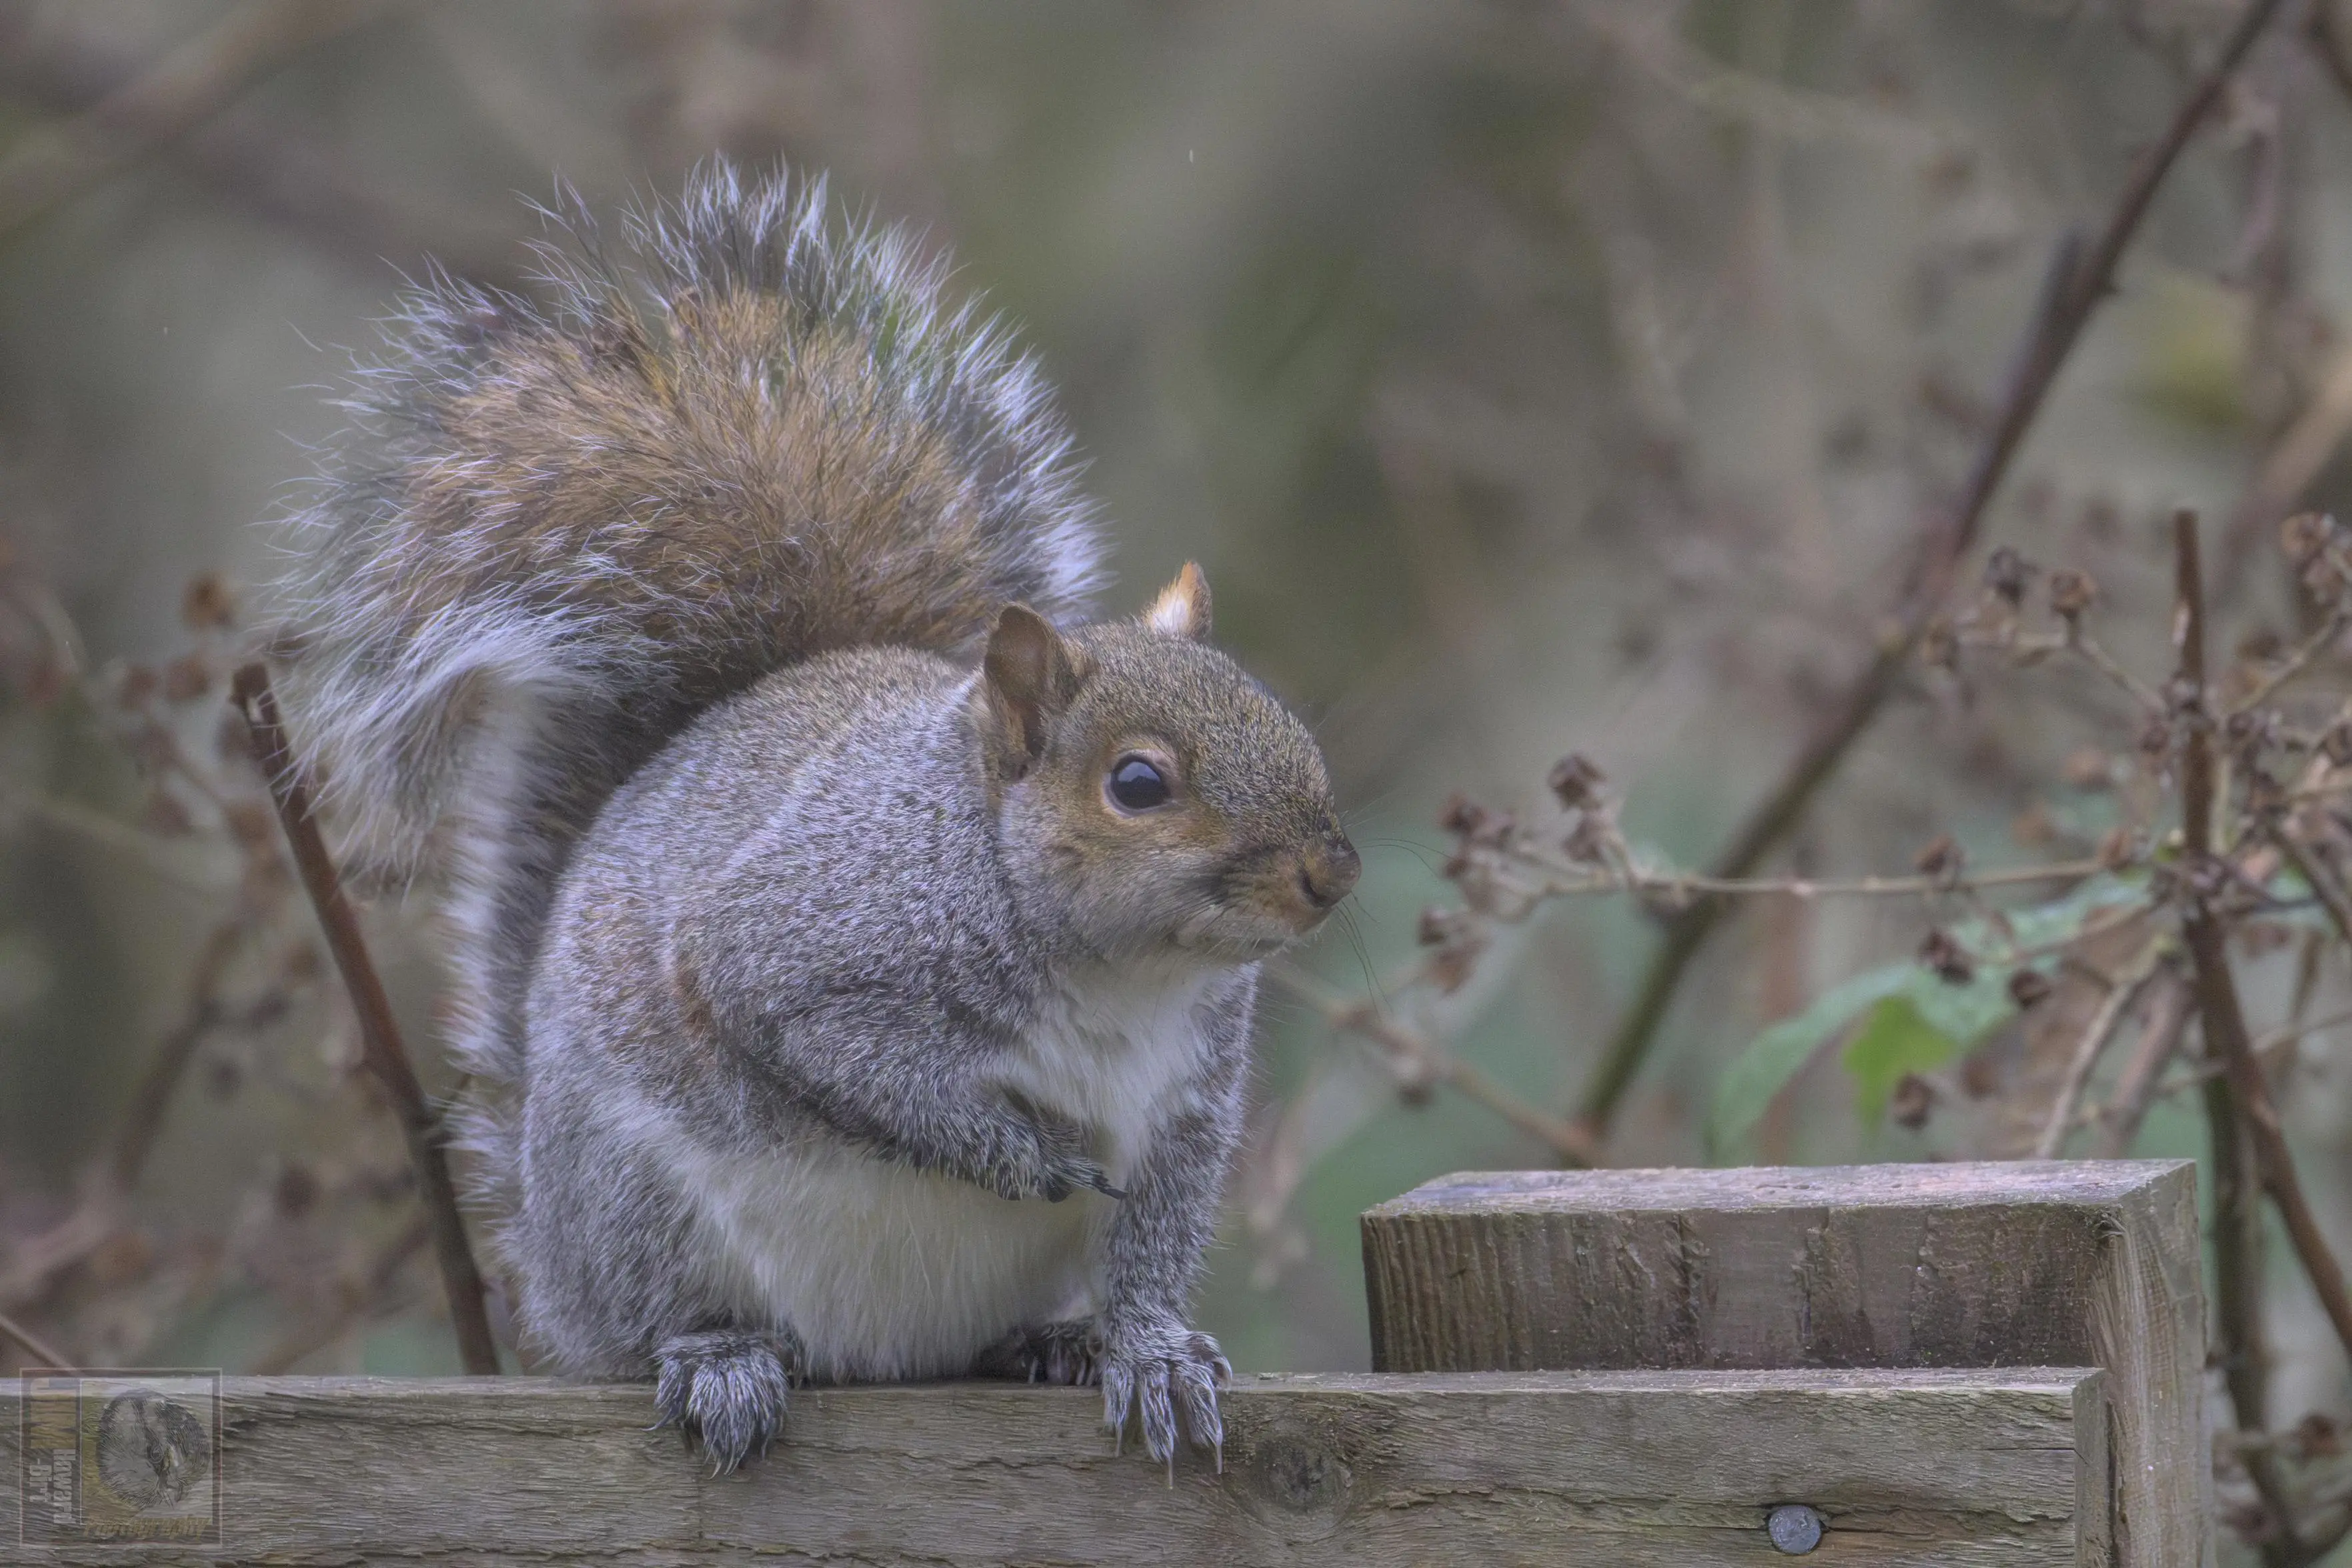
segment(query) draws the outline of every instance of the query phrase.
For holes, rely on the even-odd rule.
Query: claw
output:
[[[1180,1429],[1194,1447],[1212,1451],[1218,1474],[1223,1474],[1223,1427],[1216,1396],[1217,1386],[1231,1378],[1231,1368],[1210,1336],[1197,1334],[1171,1335],[1163,1351],[1123,1357],[1104,1353],[1097,1362],[1105,1395],[1105,1418],[1116,1434],[1115,1453],[1122,1452],[1125,1428],[1131,1412],[1140,1427],[1148,1456],[1167,1466],[1171,1488]]]
[[[1134,1399],[1134,1378],[1129,1367],[1113,1361],[1104,1366],[1102,1379],[1106,1423],[1114,1430],[1116,1456],[1123,1452],[1123,1437]]]

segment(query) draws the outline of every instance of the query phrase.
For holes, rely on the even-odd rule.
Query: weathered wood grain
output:
[[[1363,1239],[1375,1368],[1397,1373],[1534,1368],[1945,1366],[2085,1364],[2106,1367],[2118,1480],[2115,1544],[2119,1563],[2190,1568],[2210,1562],[2211,1497],[2202,1435],[2203,1311],[2193,1167],[2186,1162],[2006,1162],[1780,1169],[1502,1173],[1444,1177],[1365,1215]]]
[[[1814,1560],[1826,1563],[1993,1565],[2104,1563],[2108,1483],[2101,1375],[2095,1370],[1671,1372],[1244,1377],[1229,1394],[1225,1473],[1187,1453],[1173,1479],[1136,1452],[1112,1456],[1090,1391],[978,1384],[804,1391],[784,1442],[740,1475],[713,1479],[671,1432],[652,1432],[649,1391],[527,1380],[236,1379],[225,1382],[224,1543],[217,1549],[23,1549],[26,1563],[604,1563],[1119,1564],[1535,1564],[1654,1568],[1781,1563],[1763,1527],[1770,1505],[1810,1502],[1830,1523]],[[14,1535],[19,1426],[13,1386],[0,1410],[0,1463]]]

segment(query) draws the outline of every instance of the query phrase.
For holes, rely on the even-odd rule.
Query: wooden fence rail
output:
[[[131,1544],[103,1542],[106,1452],[141,1463],[139,1448],[104,1449],[100,1412],[139,1398],[136,1381],[28,1382],[0,1396],[0,1563],[55,1563],[751,1564],[1391,1564],[1706,1565],[1784,1563],[1793,1545],[1822,1563],[2201,1567],[2211,1561],[2198,1396],[2202,1338],[2190,1171],[2184,1165],[2112,1164],[1450,1177],[1365,1217],[1376,1374],[1240,1377],[1227,1395],[1224,1469],[1188,1450],[1171,1475],[1134,1448],[1114,1456],[1093,1391],[979,1383],[802,1390],[777,1448],[737,1475],[715,1478],[673,1431],[653,1431],[650,1390],[530,1379],[222,1378],[215,1445],[184,1416],[179,1446],[209,1445],[197,1481],[217,1487],[217,1539],[205,1507],[184,1505],[190,1539]],[[201,1380],[172,1396],[193,1407],[216,1397]]]
[[[2194,1165],[2180,1161],[1992,1163],[1727,1170],[1530,1172],[1450,1176],[1369,1212],[1362,1225],[1375,1369],[1395,1372],[1525,1368],[2095,1365],[2104,1368],[2116,1467],[2113,1557],[2132,1568],[2195,1568],[2212,1561],[2210,1469],[2201,1413],[2206,1345]]]
[[[525,1379],[225,1379],[222,1545],[142,1548],[141,1562],[179,1563],[521,1563],[972,1564],[1531,1564],[1666,1568],[1786,1561],[1766,1533],[1774,1504],[1809,1503],[1833,1521],[1816,1561],[1970,1567],[2075,1564],[2105,1521],[2107,1476],[2098,1371],[2020,1368],[2000,1371],[1565,1373],[1242,1377],[1229,1395],[1225,1473],[1189,1452],[1169,1474],[1133,1448],[1116,1458],[1089,1391],[975,1384],[807,1391],[794,1406],[789,1439],[737,1475],[717,1478],[654,1419],[648,1391]],[[121,1563],[121,1546],[28,1551],[30,1563]]]

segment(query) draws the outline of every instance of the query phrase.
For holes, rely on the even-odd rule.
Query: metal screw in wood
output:
[[[1822,1540],[1824,1526],[1821,1515],[1811,1507],[1801,1504],[1789,1504],[1774,1508],[1768,1518],[1768,1533],[1776,1549],[1786,1554],[1803,1554],[1811,1552]]]

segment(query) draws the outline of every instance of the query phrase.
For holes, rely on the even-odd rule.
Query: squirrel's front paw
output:
[[[1217,1387],[1230,1381],[1233,1370],[1213,1337],[1169,1322],[1139,1333],[1112,1334],[1101,1357],[1100,1371],[1106,1420],[1121,1444],[1131,1413],[1139,1411],[1145,1446],[1150,1457],[1170,1466],[1171,1483],[1180,1411],[1184,1430],[1194,1446],[1213,1450],[1221,1474],[1223,1430],[1216,1397]]]
[[[1011,1168],[1000,1172],[995,1189],[1008,1198],[1043,1197],[1058,1203],[1081,1187],[1090,1189],[1118,1200],[1127,1194],[1110,1183],[1106,1169],[1090,1156],[1087,1138],[1081,1129],[1067,1124],[1025,1115],[1019,1118],[1025,1134]]]
[[[656,1396],[663,1425],[677,1425],[691,1437],[698,1436],[719,1474],[732,1471],[756,1448],[762,1453],[781,1431],[789,1398],[792,1369],[799,1359],[791,1336],[742,1331],[717,1331],[677,1335],[658,1347]]]

